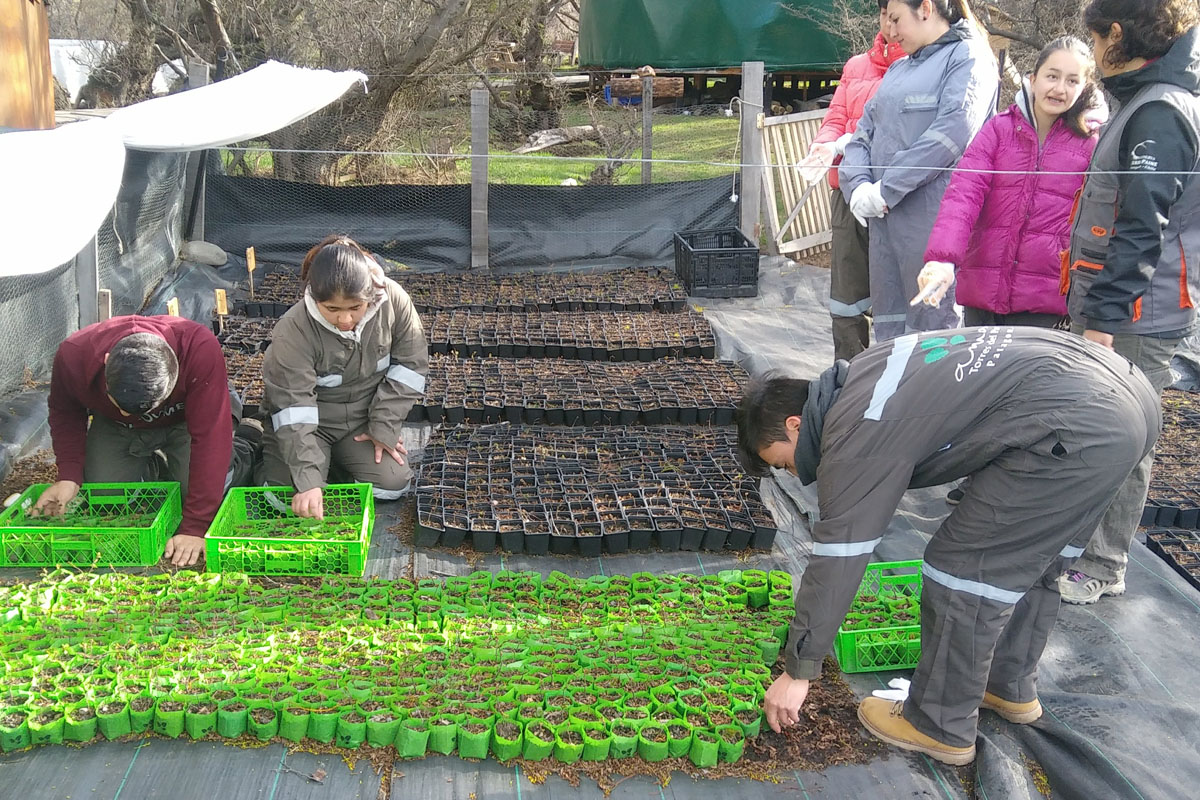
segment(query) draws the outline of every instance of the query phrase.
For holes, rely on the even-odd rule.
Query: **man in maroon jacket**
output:
[[[172,316],[122,316],[85,327],[62,342],[54,360],[49,399],[49,423],[60,479],[43,493],[34,509],[43,514],[62,514],[84,481],[126,482],[158,478],[180,481],[184,494],[182,522],[176,534],[167,542],[165,554],[177,567],[195,564],[203,554],[205,533],[217,511],[232,474],[233,422],[226,367],[220,345],[211,331],[196,322]]]

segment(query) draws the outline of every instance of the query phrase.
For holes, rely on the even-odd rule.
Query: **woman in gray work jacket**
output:
[[[414,403],[423,398],[429,353],[422,325],[407,293],[395,282],[385,277],[374,257],[347,236],[329,236],[310,251],[301,266],[304,298],[285,313],[276,326],[264,360],[265,407],[271,414],[271,425],[264,433],[264,479],[268,485],[294,485],[293,511],[300,516],[323,517],[323,491],[332,461],[354,482],[370,482],[377,499],[396,499],[406,489],[412,476],[400,438],[401,426]]]
[[[843,193],[853,214],[870,229],[870,288],[876,342],[888,340],[908,332],[945,329],[958,323],[952,292],[936,307],[908,304],[917,293],[917,277],[924,264],[923,254],[951,175],[949,168],[956,165],[971,140],[995,110],[999,83],[996,62],[966,0],[892,0],[887,8],[888,32],[909,56],[890,66],[872,100],[867,104],[853,139],[848,143],[839,173]]]

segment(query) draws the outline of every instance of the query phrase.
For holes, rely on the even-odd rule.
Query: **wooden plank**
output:
[[[7,127],[23,130],[51,129],[55,127],[53,80],[50,61],[47,3],[27,0],[0,0],[0,128]]]
[[[684,77],[652,77],[654,84],[653,89],[654,95],[661,98],[675,98],[682,97],[684,88]],[[641,77],[631,77],[627,78],[612,78],[609,82],[612,97],[637,97],[642,95],[643,89],[643,82]]]

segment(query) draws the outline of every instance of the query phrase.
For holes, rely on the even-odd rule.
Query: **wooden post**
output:
[[[191,221],[190,229],[184,232],[191,240],[202,241],[205,235],[205,185],[206,177],[202,168],[202,151],[192,151],[188,156],[186,172],[184,195],[186,206],[183,212],[183,219]],[[187,65],[188,77],[188,88],[193,89],[210,84],[209,66],[205,62],[189,60]]]
[[[653,90],[654,76],[642,76],[642,153],[641,180],[642,184],[651,184],[652,137],[653,123]]]
[[[763,111],[764,94],[763,90],[765,66],[764,61],[742,63],[741,108],[741,126],[742,158],[740,195],[741,204],[740,227],[748,239],[755,245],[759,244],[761,229],[760,219],[763,188],[763,151],[758,128],[758,117]]]
[[[486,269],[489,265],[488,171],[490,95],[486,88],[474,88],[471,93],[471,269]]]
[[[112,292],[108,289],[100,289],[97,294],[97,307],[98,321],[105,321],[112,318]]]
[[[98,303],[99,281],[97,240],[94,236],[90,241],[75,257],[75,275],[78,301],[79,327],[81,328],[99,321],[98,314]]]
[[[27,0],[0,0],[0,129],[9,128],[22,130],[51,129],[55,127],[53,80],[50,60],[47,3]]]

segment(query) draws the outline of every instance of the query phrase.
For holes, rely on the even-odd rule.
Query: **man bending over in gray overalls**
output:
[[[820,520],[812,527],[813,553],[801,581],[787,646],[785,671],[766,692],[765,713],[773,730],[792,725],[850,606],[872,554],[906,490],[972,477],[964,498],[933,535],[925,550],[921,607],[922,652],[905,702],[868,697],[859,706],[859,720],[879,739],[954,765],[973,761],[978,710],[987,707],[1011,722],[1030,723],[1042,715],[1036,689],[1037,665],[1057,616],[1060,599],[1057,578],[1082,551],[1117,488],[1153,446],[1161,427],[1158,397],[1139,369],[1106,348],[1054,330],[992,327],[910,334],[865,350],[850,364],[839,362],[813,382],[774,377],[748,387],[738,419],[741,456],[749,470],[762,474],[768,466],[793,471],[805,485],[817,480]]]

